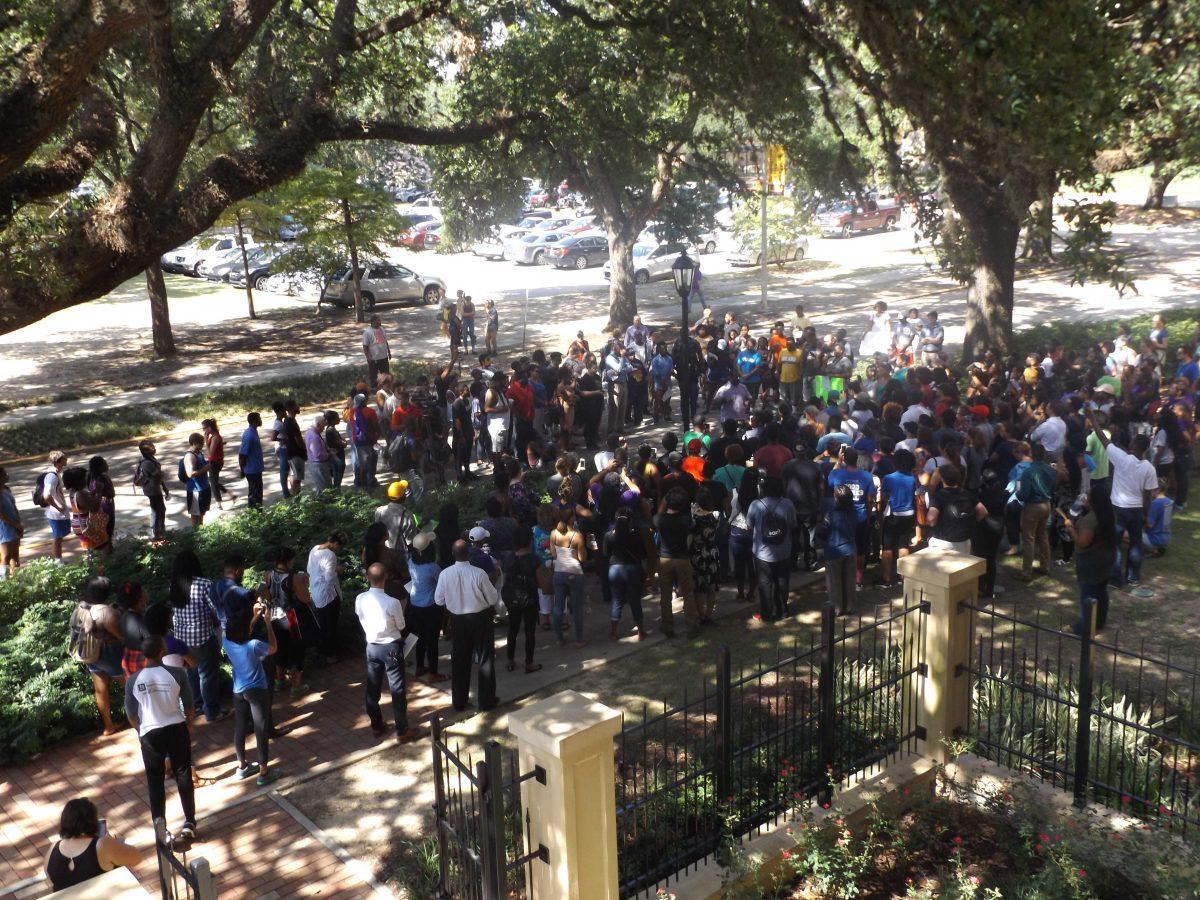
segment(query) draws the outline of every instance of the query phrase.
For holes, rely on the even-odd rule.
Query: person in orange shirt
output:
[[[687,454],[682,462],[681,468],[700,482],[704,482],[704,444],[700,438],[692,438],[686,446]]]

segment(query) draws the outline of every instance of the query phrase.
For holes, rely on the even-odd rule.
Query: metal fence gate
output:
[[[161,896],[165,900],[215,900],[216,894],[214,877],[206,860],[202,856],[188,862],[185,855],[181,860],[175,853],[164,819],[158,817],[154,822],[157,863]]]
[[[432,744],[435,784],[435,813],[439,871],[438,892],[440,897],[471,900],[498,900],[505,897],[533,898],[531,866],[549,861],[549,851],[543,844],[529,850],[529,816],[521,802],[521,785],[530,779],[546,784],[546,772],[541,766],[521,775],[518,754],[493,740],[486,742],[481,755],[464,752],[462,745],[447,735],[441,717],[432,718]]]

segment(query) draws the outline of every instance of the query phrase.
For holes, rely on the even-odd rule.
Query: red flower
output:
[[[1078,870],[1077,874],[1081,877],[1086,877],[1087,872],[1082,868]]]
[[[1043,845],[1039,842],[1035,847],[1035,852],[1039,852],[1040,853],[1043,849]]]
[[[821,808],[826,810],[830,809],[831,805],[831,804],[827,802],[822,804],[821,803]]]
[[[1132,802],[1132,798],[1128,795],[1122,795],[1121,800],[1122,804],[1128,804]]]
[[[957,836],[953,838],[953,842],[957,845],[961,845],[963,841],[962,837]]]
[[[786,860],[790,860],[792,855],[790,851],[784,850],[782,853],[782,858]]]
[[[1048,835],[1044,834],[1039,834],[1039,840],[1043,843],[1049,842],[1050,839]]]

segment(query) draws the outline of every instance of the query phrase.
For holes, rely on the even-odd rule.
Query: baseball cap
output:
[[[414,537],[412,543],[414,549],[418,551],[424,551],[434,541],[435,535],[431,532],[421,532]]]
[[[1108,383],[1103,383],[1098,385],[1094,389],[1095,392],[1107,394],[1111,396],[1115,395],[1115,390],[1112,384]]]
[[[969,410],[973,416],[979,419],[987,419],[990,414],[989,408],[984,405],[980,404],[969,407]]]
[[[490,533],[484,528],[480,526],[476,526],[469,531],[469,539],[473,542],[483,541],[490,537]]]

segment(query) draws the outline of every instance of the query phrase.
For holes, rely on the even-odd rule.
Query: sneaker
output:
[[[260,787],[264,787],[276,781],[281,777],[280,773],[277,769],[268,771],[265,775],[260,775],[256,780],[256,786]]]
[[[236,770],[237,778],[244,780],[258,773],[259,769],[259,764],[256,762],[252,762],[243,767]]]

